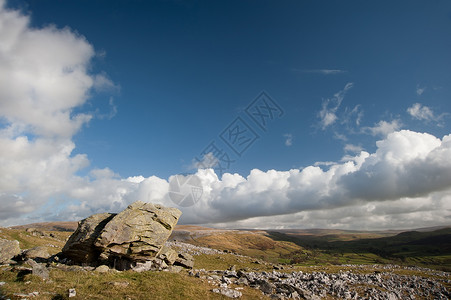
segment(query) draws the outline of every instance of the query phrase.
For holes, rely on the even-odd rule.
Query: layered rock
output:
[[[63,255],[76,263],[89,264],[107,263],[121,269],[128,268],[137,262],[145,262],[157,257],[181,215],[181,210],[139,201],[132,204],[118,214],[102,214],[94,215],[81,221],[77,229],[63,248]],[[174,260],[174,253],[165,249],[165,257],[170,261]]]
[[[107,223],[93,245],[102,251],[100,258],[105,259],[112,257],[126,257],[135,260],[146,260],[150,257],[155,257],[169,237],[177,222],[182,212],[175,208],[169,208],[158,205],[138,201],[132,204],[126,209],[114,217]]]

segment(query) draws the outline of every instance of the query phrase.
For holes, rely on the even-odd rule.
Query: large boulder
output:
[[[0,264],[8,263],[10,260],[22,252],[19,246],[19,242],[15,240],[11,241],[12,240],[0,239]]]
[[[176,224],[182,212],[176,208],[169,208],[159,205],[137,201],[129,206],[129,207],[114,217],[107,223],[94,244],[97,247],[102,250],[101,258],[114,257],[126,257],[135,260],[146,260],[150,257],[155,257],[158,253],[170,235]]]
[[[100,263],[107,263],[122,269],[127,268],[128,262],[133,263],[147,261],[157,256],[174,228],[182,212],[175,208],[170,208],[155,204],[138,201],[128,206],[124,211],[116,215],[112,214],[106,214],[94,215],[80,222],[79,226],[63,248],[63,255],[68,258],[77,263],[87,263],[91,264]]]

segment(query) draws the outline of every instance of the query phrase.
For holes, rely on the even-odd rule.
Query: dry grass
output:
[[[222,233],[213,235],[203,236],[195,239],[192,243],[201,246],[223,250],[228,250],[239,254],[262,259],[274,263],[281,263],[284,256],[296,251],[303,251],[303,248],[291,242],[283,241],[276,241],[260,233]]]

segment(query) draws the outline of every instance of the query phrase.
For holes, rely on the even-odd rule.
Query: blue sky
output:
[[[401,174],[397,182],[416,187],[415,180],[428,181],[430,185],[412,194],[403,187],[392,190],[377,180],[389,170],[396,174],[418,164],[437,163],[438,149],[448,150],[444,137],[450,134],[451,108],[451,3],[446,1],[242,1],[1,1],[4,40],[0,59],[4,93],[0,95],[3,142],[3,162],[0,189],[4,211],[0,216],[3,225],[51,219],[78,219],[99,211],[120,209],[138,199],[172,205],[167,196],[168,182],[172,175],[197,171],[195,158],[213,141],[234,161],[223,173],[198,173],[204,185],[203,199],[193,207],[183,209],[182,222],[231,227],[279,227],[404,228],[448,224],[451,217],[449,204],[451,183],[449,160],[419,168],[430,170],[422,179],[413,173]],[[239,116],[259,138],[238,157],[221,139],[221,134]],[[246,114],[246,108],[264,90],[284,113],[269,120],[264,131]],[[362,187],[347,186],[349,173],[377,174],[367,179],[379,189],[393,191],[390,195],[365,195],[355,192]],[[409,157],[414,152],[411,160],[395,165],[389,157]],[[356,169],[335,173],[352,161]],[[311,171],[323,174],[315,179],[303,178]],[[307,193],[299,188],[316,180]],[[432,137],[441,142],[431,149]],[[12,89],[16,87],[30,92],[21,94]],[[238,200],[246,205],[232,209]],[[374,155],[381,164],[370,164]],[[359,166],[358,157],[367,161]],[[269,186],[280,179],[280,186]],[[74,81],[64,80],[68,73]],[[33,177],[27,167],[37,172]]]

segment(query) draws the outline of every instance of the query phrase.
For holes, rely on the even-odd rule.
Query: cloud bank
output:
[[[0,1],[0,225],[7,225],[55,220],[78,220],[94,213],[119,211],[136,200],[141,200],[175,206],[168,195],[170,179],[138,176],[123,178],[109,169],[92,169],[87,176],[80,176],[80,171],[89,167],[88,155],[72,153],[76,146],[71,138],[94,117],[94,113],[77,113],[94,93],[116,86],[103,74],[93,74],[89,71],[96,51],[84,38],[67,28],[59,29],[52,26],[37,29],[29,26],[29,17],[17,11],[5,9],[4,2]],[[339,161],[283,171],[253,169],[247,177],[236,174],[225,173],[220,179],[211,169],[199,169],[196,174],[201,180],[203,189],[202,198],[194,205],[183,209],[181,223],[202,224],[232,227],[320,227],[365,228],[416,227],[449,223],[451,219],[451,135],[438,138],[430,134],[398,129],[397,124],[379,123],[373,134],[383,134],[374,153],[368,153],[355,146],[348,147],[352,154]],[[346,92],[353,84],[347,84],[343,90],[324,102],[319,116],[323,130],[337,121],[336,113]],[[410,114],[420,116],[425,110],[419,107]]]

